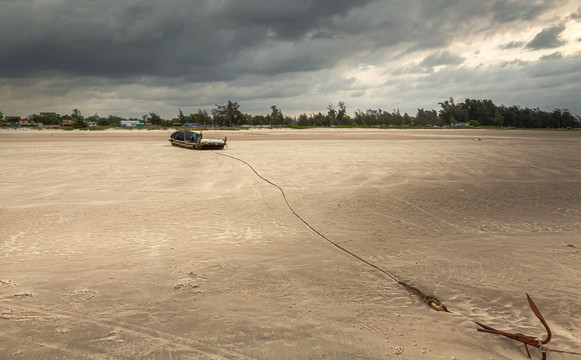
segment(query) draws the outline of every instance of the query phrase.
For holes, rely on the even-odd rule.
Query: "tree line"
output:
[[[533,109],[520,107],[515,105],[507,107],[503,105],[498,107],[490,100],[481,100],[467,99],[461,103],[455,103],[453,98],[440,103],[441,108],[439,116],[444,123],[463,122],[475,122],[479,125],[486,126],[525,128],[578,128],[581,124],[581,117],[572,115],[567,109],[555,109],[551,112],[544,111],[537,108]]]
[[[88,122],[93,122],[100,126],[120,126],[123,120],[139,121],[148,125],[165,127],[195,124],[204,127],[235,127],[248,126],[299,127],[403,127],[407,126],[428,127],[450,126],[459,123],[474,126],[483,126],[525,128],[581,128],[581,117],[572,115],[567,109],[555,109],[550,112],[537,108],[531,109],[527,107],[496,105],[490,100],[467,99],[463,102],[456,103],[453,98],[440,102],[440,110],[417,109],[416,115],[401,114],[399,110],[385,111],[380,109],[374,110],[356,110],[351,117],[348,113],[345,102],[341,101],[336,106],[329,104],[325,112],[308,114],[304,113],[294,117],[287,116],[275,105],[270,106],[270,113],[263,115],[252,115],[243,113],[238,103],[230,100],[225,104],[217,104],[210,112],[200,109],[195,113],[185,114],[179,108],[177,116],[171,119],[164,119],[155,112],[145,114],[140,118],[124,118],[114,115],[106,117],[83,117],[80,110],[74,109],[71,115],[48,114],[43,116],[33,114],[31,121],[51,125],[60,125],[63,120],[74,120],[73,127],[86,127]]]

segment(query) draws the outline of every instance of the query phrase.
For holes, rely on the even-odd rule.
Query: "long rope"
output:
[[[347,254],[382,273],[398,284],[402,286],[411,293],[419,297],[423,302],[439,311],[449,311],[436,296],[429,295],[417,288],[405,282],[400,280],[392,273],[374,264],[333,241],[316,229],[299,215],[290,204],[284,191],[280,186],[258,173],[253,166],[244,160],[236,157],[219,152],[215,152],[216,154],[230,158],[241,162],[248,166],[259,178],[273,186],[280,191],[287,206],[294,215],[299,220],[316,234],[320,237]]]
[[[443,305],[439,299],[434,296],[427,294],[416,287],[398,279],[394,274],[364,259],[363,258],[333,241],[317,230],[299,215],[292,207],[288,201],[286,194],[280,186],[266,178],[256,171],[252,165],[242,159],[229,155],[217,152],[215,153],[241,162],[248,166],[256,175],[264,181],[277,188],[281,193],[288,208],[299,220],[320,237],[347,254],[382,273],[398,284],[404,287],[407,291],[421,299],[425,303],[439,311],[451,312]],[[541,346],[540,349],[543,352],[555,352],[574,355],[581,355],[581,352],[566,351],[549,348],[545,346]]]

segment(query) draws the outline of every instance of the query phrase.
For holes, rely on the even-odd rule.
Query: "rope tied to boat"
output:
[[[296,217],[317,235],[342,251],[360,261],[384,274],[399,285],[403,287],[411,294],[415,295],[423,302],[432,308],[438,311],[450,312],[447,308],[437,297],[428,294],[418,288],[398,279],[394,274],[363,258],[333,241],[317,230],[299,215],[291,206],[283,189],[278,185],[259,174],[249,163],[239,158],[229,155],[216,152],[217,154],[237,160],[245,164],[260,178],[278,189],[281,193],[287,206]],[[581,356],[581,352],[577,352],[553,349],[546,346],[549,341],[551,336],[550,330],[540,312],[528,294],[526,295],[533,311],[545,326],[548,333],[548,337],[544,340],[518,333],[514,334],[502,332],[477,322],[482,328],[477,331],[494,333],[510,337],[516,340],[524,343],[527,353],[530,359],[530,353],[527,346],[528,345],[538,348],[542,355],[542,360],[545,360],[548,352],[555,352],[565,354]]]
[[[404,287],[411,294],[415,295],[423,302],[435,310],[438,311],[450,312],[436,296],[429,295],[415,287],[410,285],[405,282],[400,280],[392,273],[365,259],[330,239],[315,228],[300,216],[291,206],[284,191],[280,186],[258,173],[253,166],[244,160],[231,155],[215,152],[216,154],[230,158],[241,162],[248,166],[257,176],[266,182],[275,187],[280,191],[286,204],[289,209],[300,221],[317,235],[337,248],[347,254],[365,264],[384,274],[396,283]]]

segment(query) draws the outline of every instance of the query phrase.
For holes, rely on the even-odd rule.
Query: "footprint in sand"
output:
[[[83,303],[91,299],[98,294],[98,292],[94,290],[88,289],[79,289],[81,290],[76,290],[64,295],[63,298],[69,298],[75,303]]]
[[[17,284],[11,280],[0,280],[0,292],[10,290],[15,288],[19,284]]]
[[[176,283],[173,288],[177,290],[185,288],[189,288],[198,289],[194,292],[198,294],[206,292],[203,290],[199,289],[201,286],[201,280],[205,279],[201,277],[200,276],[193,272],[189,272],[186,277],[180,278]]]
[[[12,296],[17,297],[33,297],[33,292],[29,290],[27,291],[18,292],[13,294],[12,295]]]
[[[123,343],[124,341],[121,337],[121,331],[120,329],[116,329],[111,331],[105,337],[93,340],[90,342],[105,341],[110,341],[119,343]]]

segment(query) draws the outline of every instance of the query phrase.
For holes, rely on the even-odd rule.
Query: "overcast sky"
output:
[[[26,115],[48,111],[69,114],[77,107],[86,116],[96,114],[130,117],[155,112],[166,118],[174,118],[180,108],[187,114],[203,109],[209,110],[230,100],[239,102],[241,111],[252,114],[268,114],[272,105],[277,105],[285,115],[325,112],[328,105],[344,101],[350,114],[359,109],[399,110],[415,115],[418,108],[439,109],[438,103],[452,97],[458,102],[466,99],[491,99],[498,105],[517,105],[548,110],[568,108],[574,115],[581,115],[581,7],[578,0],[406,0],[398,1],[344,0],[0,0],[0,111],[7,115]]]

